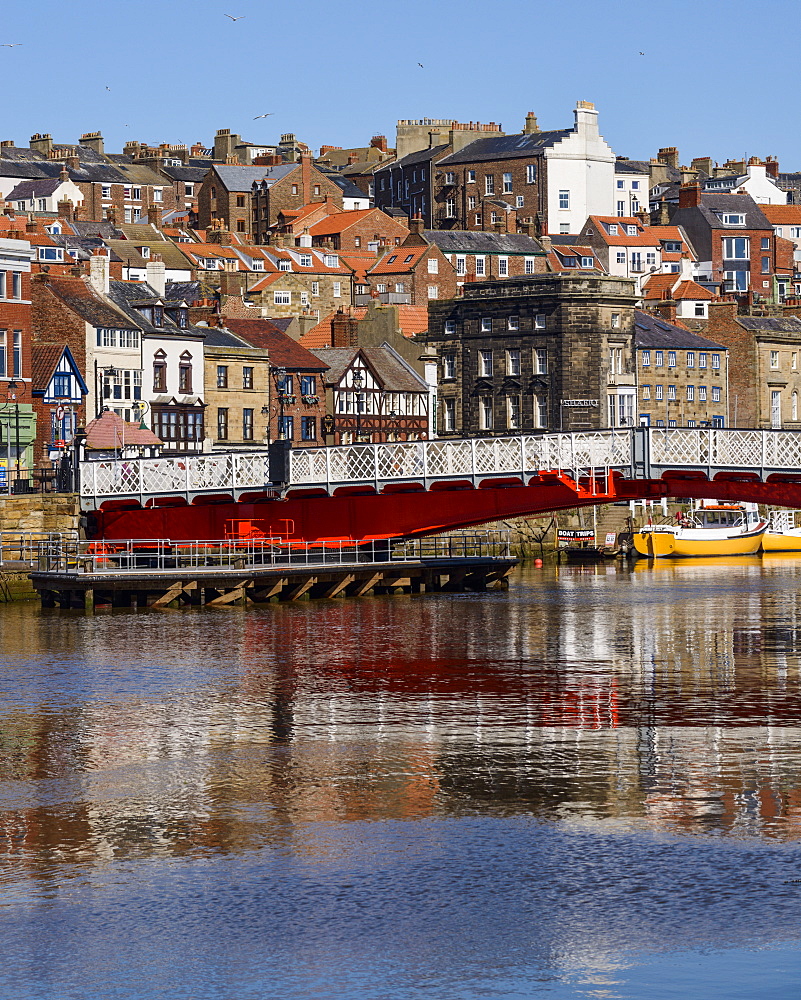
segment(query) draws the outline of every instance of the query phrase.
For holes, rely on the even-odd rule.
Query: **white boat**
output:
[[[792,510],[782,509],[770,511],[768,528],[762,538],[762,551],[767,552],[796,552],[801,553],[801,527],[796,527],[796,511]]]
[[[713,499],[697,500],[688,512],[679,516],[671,523],[646,525],[634,534],[634,545],[637,553],[650,559],[752,555],[759,551],[768,522],[761,520],[756,503],[721,503]]]

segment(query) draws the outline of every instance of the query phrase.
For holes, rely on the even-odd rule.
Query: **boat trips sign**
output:
[[[594,543],[595,538],[593,529],[566,529],[560,528],[558,531],[558,543]]]

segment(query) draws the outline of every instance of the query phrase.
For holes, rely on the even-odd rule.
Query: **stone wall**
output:
[[[76,494],[31,494],[33,495],[5,496],[0,497],[0,532],[43,532],[74,531],[78,529],[79,503]]]

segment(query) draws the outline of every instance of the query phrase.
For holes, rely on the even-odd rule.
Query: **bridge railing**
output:
[[[747,471],[779,470],[794,471],[801,469],[801,433],[794,431],[749,429],[745,430],[710,428],[648,428],[650,465],[660,468],[737,469]]]

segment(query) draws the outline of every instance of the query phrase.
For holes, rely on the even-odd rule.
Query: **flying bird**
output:
[[[638,53],[642,56],[643,56],[646,54],[642,51],[641,51]]]
[[[0,47],[16,47],[24,43],[0,43]]]
[[[110,87],[106,86],[105,89],[106,91],[110,91],[111,89]]]
[[[244,15],[238,16],[236,16],[236,17],[226,13],[227,14],[223,15],[228,17],[234,22],[245,17]]]
[[[424,68],[423,64],[419,62],[418,61],[418,65],[420,68]]]
[[[268,117],[273,115],[275,113],[267,113],[257,116],[255,116],[253,120],[257,120],[259,119]]]

